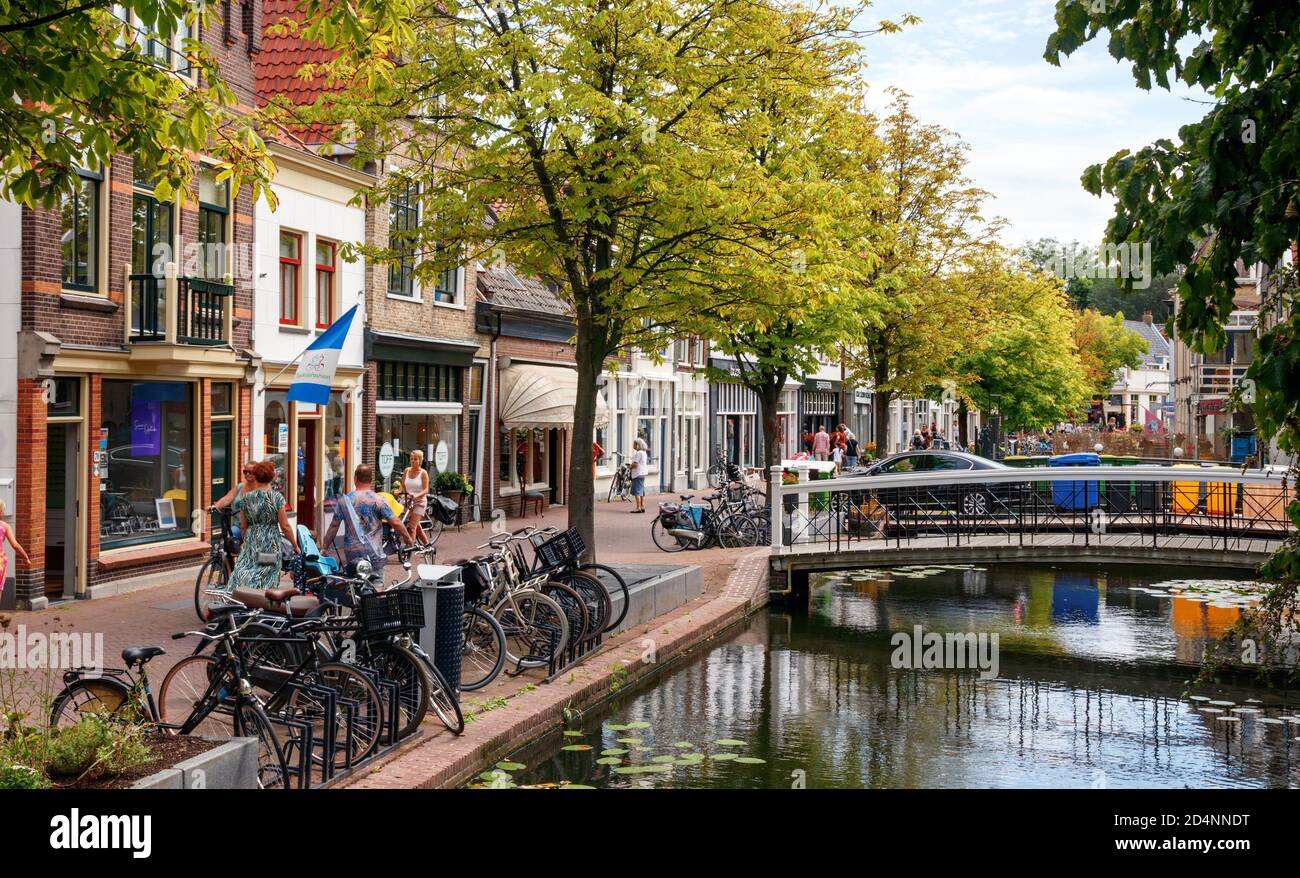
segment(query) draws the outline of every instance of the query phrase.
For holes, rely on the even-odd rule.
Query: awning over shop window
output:
[[[573,369],[534,364],[514,364],[500,371],[500,421],[503,426],[515,428],[563,428],[573,425],[578,375]],[[609,419],[608,410],[602,394],[598,393],[595,420],[596,427],[607,426]]]

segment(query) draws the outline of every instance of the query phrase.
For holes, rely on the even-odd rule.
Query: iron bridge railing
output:
[[[1205,538],[1204,547],[1227,550],[1258,548],[1257,540],[1280,541],[1295,533],[1285,509],[1295,493],[1282,468],[1263,470],[1186,466],[1107,466],[993,470],[945,471],[807,481],[784,486],[781,467],[772,467],[769,491],[782,524],[771,529],[771,547],[774,554],[865,549],[888,543],[900,547],[916,539],[940,537],[954,546],[978,538],[1004,538],[1010,544],[1031,545],[1040,535],[1069,534],[1086,545],[1118,534],[1139,535],[1139,544],[1157,547],[1162,536],[1191,535]]]

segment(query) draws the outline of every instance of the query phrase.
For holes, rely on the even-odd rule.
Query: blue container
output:
[[[1053,481],[1052,486],[1052,503],[1058,510],[1085,511],[1096,507],[1099,503],[1099,481]],[[1077,466],[1100,466],[1100,456],[1095,453],[1074,453],[1051,457],[1048,461],[1049,467]]]

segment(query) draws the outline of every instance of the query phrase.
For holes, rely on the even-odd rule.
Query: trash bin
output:
[[[1209,482],[1204,485],[1206,515],[1214,516],[1229,517],[1235,515],[1237,504],[1239,484],[1233,482]]]
[[[1095,481],[1053,481],[1052,486],[1052,503],[1057,509],[1067,511],[1084,511],[1097,507],[1099,500],[1099,483]],[[1084,466],[1100,466],[1100,457],[1095,453],[1075,453],[1055,456],[1049,459],[1049,467]]]
[[[1171,509],[1174,514],[1191,514],[1197,511],[1200,503],[1201,483],[1194,481],[1176,481],[1172,483]],[[1194,464],[1175,464],[1173,468],[1201,468]]]
[[[1105,494],[1107,508],[1111,513],[1120,514],[1131,512],[1150,512],[1154,510],[1156,501],[1156,486],[1149,482],[1138,482],[1111,478],[1104,482],[1101,489]],[[1101,455],[1102,464],[1116,467],[1137,466],[1140,462],[1139,458],[1131,456],[1109,455]]]
[[[455,681],[448,677],[454,687],[459,686],[459,657],[462,646],[463,628],[462,623],[464,590],[460,566],[420,564],[417,568],[417,584],[421,590],[425,613],[425,624],[418,637],[421,648],[434,660],[434,664],[446,675],[448,670],[438,661],[439,649],[444,645],[456,652]],[[455,585],[459,591],[459,608],[453,613],[454,598],[445,599],[439,608],[440,585]],[[448,630],[439,636],[445,621]],[[454,624],[454,634],[449,630]]]
[[[1007,455],[1001,461],[1010,467],[1022,468],[1030,466],[1029,457],[1024,455]]]
[[[436,594],[435,602],[436,608],[434,623],[435,628],[433,657],[435,665],[456,692],[460,689],[463,642],[464,584],[459,581],[444,581],[438,583],[434,590]]]

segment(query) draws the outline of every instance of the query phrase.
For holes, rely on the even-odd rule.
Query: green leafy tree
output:
[[[220,178],[252,185],[254,195],[275,203],[268,184],[273,173],[253,118],[239,110],[237,97],[222,79],[209,47],[189,35],[216,22],[212,7],[183,0],[83,0],[28,0],[0,4],[0,92],[10,97],[0,104],[0,196],[28,206],[52,206],[62,193],[70,193],[77,182],[76,167],[98,167],[124,152],[160,175],[155,193],[163,200],[182,199],[191,181],[193,153],[203,152],[221,162]],[[125,11],[126,19],[115,16],[114,8]]]
[[[1211,96],[1204,118],[1181,127],[1176,139],[1162,138],[1135,151],[1126,149],[1085,171],[1081,182],[1090,193],[1114,195],[1117,209],[1106,230],[1109,241],[1150,242],[1154,271],[1167,274],[1186,267],[1178,286],[1177,331],[1193,348],[1206,353],[1222,349],[1228,340],[1224,326],[1233,309],[1238,263],[1275,265],[1300,237],[1300,132],[1295,108],[1300,105],[1300,4],[1270,0],[1164,0],[1148,3],[1124,2],[1090,5],[1058,0],[1055,32],[1048,37],[1045,58],[1054,65],[1086,43],[1107,33],[1111,56],[1130,64],[1137,86],[1169,88],[1175,80],[1205,89]],[[1290,455],[1300,454],[1300,312],[1295,307],[1294,274],[1284,271],[1264,305],[1265,329],[1248,372],[1255,416],[1264,436]],[[1262,572],[1280,582],[1255,619],[1255,636],[1273,643],[1300,611],[1300,545],[1294,537],[1267,562]],[[1300,527],[1300,500],[1292,498],[1287,511],[1293,523]]]
[[[661,351],[670,332],[717,290],[716,269],[742,248],[782,263],[787,238],[770,230],[785,219],[766,211],[783,203],[767,198],[767,172],[751,159],[764,136],[763,84],[807,77],[810,47],[841,28],[844,10],[817,14],[826,31],[790,25],[795,6],[748,0],[519,0],[492,4],[365,0],[347,5],[305,0],[305,36],[332,49],[334,59],[302,75],[323,77],[332,90],[317,106],[314,121],[352,125],[362,133],[357,159],[375,162],[397,152],[406,160],[371,197],[413,184],[420,186],[424,220],[410,242],[418,254],[415,276],[427,282],[460,260],[501,261],[555,284],[573,308],[578,379],[569,483],[569,520],[593,546],[593,472],[589,460],[598,378],[608,359],[630,346]],[[742,114],[755,120],[738,128],[724,121]]]
[[[1114,383],[1115,373],[1122,368],[1135,368],[1140,364],[1147,349],[1146,341],[1140,334],[1125,327],[1123,314],[1104,315],[1096,309],[1088,308],[1076,313],[1073,330],[1073,341],[1084,371],[1084,378],[1093,395],[1107,395]]]

